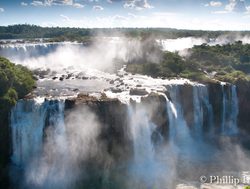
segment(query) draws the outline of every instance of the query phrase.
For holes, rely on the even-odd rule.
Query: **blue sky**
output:
[[[90,28],[95,27],[168,27],[182,29],[226,30],[250,30],[250,0],[163,0],[0,0],[0,25],[7,25],[29,23],[44,26],[82,27]]]

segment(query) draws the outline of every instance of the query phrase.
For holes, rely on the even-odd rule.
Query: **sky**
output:
[[[125,27],[154,27],[203,30],[250,30],[250,0],[162,0],[0,0],[0,25],[27,24],[33,24],[43,26],[79,27],[80,28],[102,28]]]

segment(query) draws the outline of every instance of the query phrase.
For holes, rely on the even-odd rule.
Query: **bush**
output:
[[[12,105],[18,98],[22,98],[30,92],[32,91],[32,90],[35,85],[35,80],[34,80],[32,72],[30,71],[26,68],[20,65],[16,65],[12,63],[8,60],[2,57],[0,57],[0,98],[9,101]]]
[[[248,76],[244,73],[240,71],[234,71],[230,73],[226,73],[225,75],[217,75],[216,77],[218,80],[227,82],[234,83],[238,80],[248,81],[250,80],[249,76]]]

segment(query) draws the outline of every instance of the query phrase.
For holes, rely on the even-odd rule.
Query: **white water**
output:
[[[209,128],[208,131],[210,131],[212,130],[213,120],[213,111],[212,106],[209,101],[209,97],[208,90],[206,86],[201,85],[199,86],[194,86],[193,89],[193,103],[194,125],[196,137],[198,139],[202,139],[203,131],[204,127],[205,127],[204,123],[206,123],[207,127]]]
[[[136,163],[139,163],[143,161],[153,161],[154,155],[154,149],[153,145],[151,141],[151,136],[154,129],[156,128],[154,124],[150,121],[148,116],[146,110],[137,108],[132,108],[134,107],[128,106],[128,110],[130,121],[130,128],[133,141],[134,152],[134,156]]]
[[[64,118],[64,101],[41,101],[39,98],[39,101],[31,100],[20,100],[12,110],[11,115],[12,149],[13,151],[11,159],[14,165],[23,169],[25,173],[25,177],[24,181],[36,186],[43,185],[45,181],[51,183],[54,178],[54,174],[63,173],[62,168],[65,167],[59,163],[61,162],[65,162],[67,151],[66,137],[65,133]],[[60,162],[52,158],[55,154],[60,157]],[[48,160],[50,161],[54,161],[54,163],[50,162],[50,167],[46,170],[46,165]],[[48,148],[50,156],[45,155],[43,154],[48,154]]]
[[[172,85],[167,87],[168,91],[170,92],[170,96],[175,110],[176,110],[176,114],[172,111],[168,111],[169,125],[170,143],[174,144],[174,146],[178,146],[178,150],[177,148],[174,150],[177,150],[179,154],[179,152],[188,156],[192,153],[192,145],[193,141],[192,140],[190,131],[185,120],[182,105],[180,101],[180,86],[176,85]],[[167,104],[168,108],[169,106],[167,102]]]
[[[43,144],[43,132],[45,124],[45,120],[47,107],[47,103],[39,104],[34,101],[29,101],[29,102],[20,100],[12,110],[11,115],[11,119],[12,141],[12,159],[11,157],[13,163],[19,166],[24,166],[28,163],[32,156],[37,155],[38,157],[41,152]]]
[[[237,134],[238,132],[237,121],[238,111],[239,113],[238,104],[238,99],[237,95],[236,86],[233,85],[228,87],[226,91],[226,88],[223,84],[222,86],[222,98],[223,96],[222,105],[222,113],[221,130],[222,134],[229,135]]]
[[[70,171],[68,165],[69,158],[68,153],[66,133],[64,121],[64,101],[46,101],[47,107],[46,111],[47,115],[46,122],[46,127],[44,131],[44,142],[40,145],[43,147],[43,151],[37,156],[33,156],[33,158],[30,162],[25,172],[25,181],[32,186],[37,187],[48,188],[59,187],[63,183],[66,187],[67,181],[66,182],[67,175],[67,171]]]
[[[156,126],[152,123],[150,121],[146,111],[136,105],[133,107],[130,105],[128,105],[129,124],[133,145],[134,157],[131,168],[131,174],[136,178],[142,179],[145,182],[149,177],[151,180],[154,178],[151,178],[154,174],[151,169],[154,165],[156,163],[154,157],[154,147],[151,140],[152,133]],[[153,183],[149,183],[150,186]]]

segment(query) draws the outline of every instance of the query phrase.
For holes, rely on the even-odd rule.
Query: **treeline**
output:
[[[42,27],[34,25],[22,24],[23,25],[0,26],[0,39],[23,39],[46,38],[54,38],[58,40],[76,40],[80,41],[88,37],[99,35],[110,36],[116,36],[123,35],[131,37],[136,37],[144,35],[152,35],[156,37],[170,38],[189,37],[189,36],[198,37],[205,36],[209,38],[214,38],[221,35],[236,34],[239,32],[227,31],[213,31],[191,30],[181,30],[169,28],[96,28],[92,29],[86,28],[80,28],[58,27]],[[242,36],[250,33],[249,31],[240,32]]]
[[[227,82],[234,83],[239,80],[249,81],[250,67],[250,44],[243,44],[240,40],[232,44],[210,46],[206,44],[195,46],[191,49],[189,49],[187,57],[182,58],[176,51],[175,53],[169,52],[162,52],[162,57],[161,62],[157,63],[145,61],[143,63],[135,61],[132,63],[128,63],[127,70],[133,73],[139,73],[149,75],[153,77],[165,77],[163,78],[180,77],[187,78],[195,81],[204,82],[212,82],[218,80]]]

